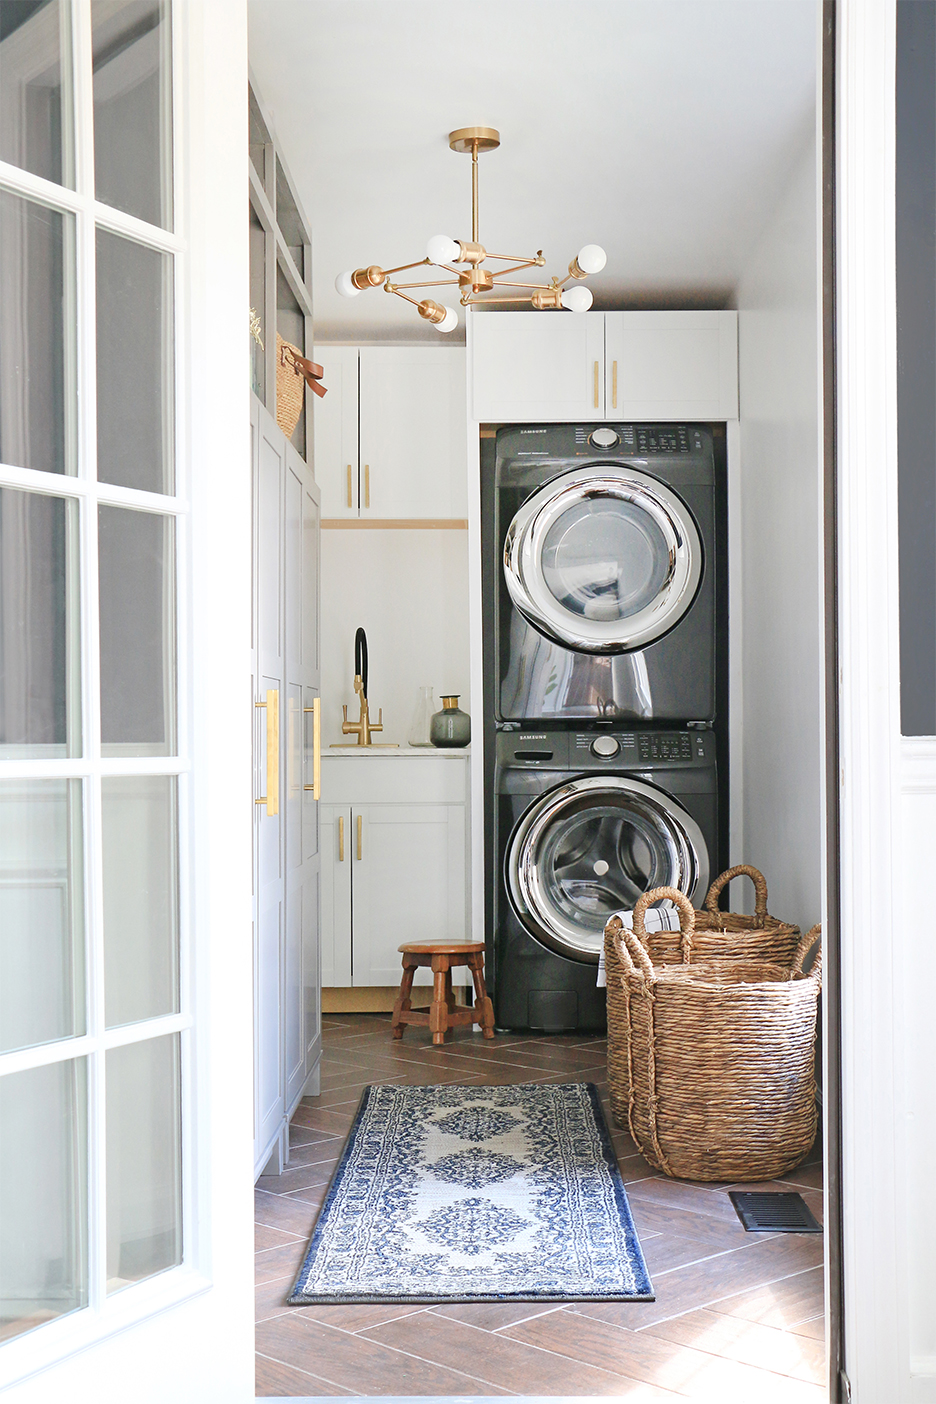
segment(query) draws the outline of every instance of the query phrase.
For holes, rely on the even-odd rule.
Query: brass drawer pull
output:
[[[267,773],[267,794],[256,799],[255,804],[265,804],[267,816],[276,816],[278,812],[279,786],[279,689],[268,689],[265,701],[255,703],[255,707],[266,709]]]
[[[370,508],[370,475],[369,464],[365,464],[364,469],[365,474],[364,485],[364,504],[365,508]]]
[[[339,816],[338,823],[338,854],[339,862],[344,862],[345,856],[344,816]]]
[[[348,508],[352,508],[353,504],[352,493],[352,464],[347,464],[347,504]]]
[[[312,791],[314,801],[320,801],[321,783],[321,698],[315,697],[311,708],[307,707],[303,709],[305,714],[311,712],[313,716],[313,781],[311,785],[306,784],[302,787],[306,791]]]
[[[359,814],[356,821],[357,843],[357,859],[361,862],[363,855],[363,817]]]

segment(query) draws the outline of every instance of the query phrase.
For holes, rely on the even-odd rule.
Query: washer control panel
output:
[[[613,728],[580,732],[563,730],[521,729],[499,731],[497,737],[497,759],[499,764],[514,769],[536,769],[553,771],[640,770],[660,767],[712,765],[715,758],[714,734],[707,730],[660,731],[647,729],[626,731]]]
[[[610,734],[601,734],[593,740],[590,748],[593,755],[609,759],[617,756],[621,748],[619,741]]]

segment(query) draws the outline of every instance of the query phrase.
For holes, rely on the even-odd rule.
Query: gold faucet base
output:
[[[358,740],[354,743],[330,743],[334,747],[351,748],[352,746],[374,748],[374,747],[399,748],[398,743],[375,743],[370,739],[373,732],[382,731],[382,707],[379,711],[377,724],[370,721],[368,700],[364,692],[361,675],[356,675],[354,679],[354,687],[359,696],[360,716],[356,723],[349,722],[347,716],[347,704],[343,705],[342,734],[356,734]]]

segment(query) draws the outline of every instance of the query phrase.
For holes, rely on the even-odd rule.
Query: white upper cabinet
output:
[[[737,418],[737,314],[732,311],[701,312],[477,313],[468,316],[472,419],[481,422],[697,419],[722,420]]]
[[[604,314],[553,312],[471,312],[467,318],[472,384],[473,419],[484,423],[535,420],[563,422],[604,418]]]
[[[326,345],[315,348],[314,357],[323,367],[328,394],[315,406],[315,472],[322,489],[322,517],[383,520],[406,519],[461,519],[467,516],[465,377],[465,351],[459,347],[358,348]]]
[[[633,420],[683,419],[722,420],[738,418],[737,315],[734,311],[666,312],[604,312],[605,329],[605,418]]]

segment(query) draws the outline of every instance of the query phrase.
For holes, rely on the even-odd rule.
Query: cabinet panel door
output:
[[[393,986],[399,984],[401,969],[400,944],[410,941],[466,940],[465,845],[465,806],[374,804],[354,807],[352,843],[353,895],[353,985]],[[417,983],[431,983],[431,973],[421,971]]]
[[[737,316],[736,312],[606,312],[606,417],[615,420],[694,419],[730,419],[738,417],[737,344]]]
[[[538,312],[471,312],[468,317],[468,343],[471,366],[473,419],[481,422],[588,421],[604,417],[604,313],[575,314],[564,311]]]
[[[351,880],[352,858],[351,833],[351,810],[349,806],[321,803],[320,808],[321,886],[321,977],[323,986],[348,988],[351,984]]]
[[[360,348],[360,501],[362,517],[437,519],[465,518],[467,510],[465,351],[458,347],[412,347],[404,348]]]
[[[313,413],[314,443],[314,473],[321,490],[321,513],[326,518],[358,516],[358,352],[356,347],[324,345],[313,349],[312,358],[324,367],[323,383],[329,392],[322,398],[315,397]]]

